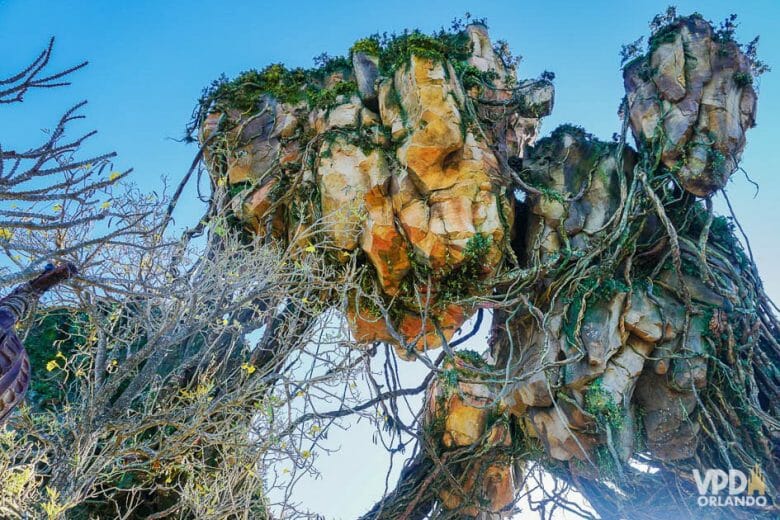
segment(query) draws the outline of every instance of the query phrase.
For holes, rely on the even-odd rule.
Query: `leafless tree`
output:
[[[369,353],[349,347],[339,315],[324,312],[320,295],[347,291],[359,273],[337,277],[319,256],[266,245],[231,228],[220,213],[213,211],[181,236],[173,237],[167,228],[182,186],[170,196],[145,194],[128,182],[131,171],[114,172],[111,153],[81,159],[79,149],[94,131],[72,140],[66,128],[86,105],[81,102],[62,116],[42,146],[22,151],[2,147],[2,245],[8,260],[1,268],[5,287],[29,278],[47,263],[71,262],[80,272],[66,287],[46,299],[21,328],[20,334],[32,340],[54,313],[67,310],[54,329],[55,343],[34,343],[48,348],[44,365],[34,367],[33,379],[55,388],[62,396],[55,404],[38,402],[36,393],[5,423],[0,443],[0,508],[4,517],[138,517],[257,518],[267,515],[268,495],[274,488],[287,489],[303,472],[312,471],[313,452],[327,425],[299,418],[331,403],[346,407],[358,397],[344,392],[366,364]],[[46,70],[54,42],[26,70],[0,83],[3,103],[19,103],[34,90],[68,85],[67,78],[87,63],[48,76]],[[226,189],[215,185],[209,201],[212,209],[226,205]],[[282,460],[293,464],[284,472],[268,476],[269,467]],[[199,168],[199,154],[184,182]]]

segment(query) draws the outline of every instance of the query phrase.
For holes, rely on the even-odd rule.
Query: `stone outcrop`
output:
[[[686,270],[699,270],[697,253],[686,244],[682,250],[685,271],[679,274],[671,261],[658,266],[650,260],[646,272],[653,274],[628,286],[618,273],[614,279],[581,280],[570,297],[549,310],[545,334],[518,323],[512,333],[526,361],[506,402],[512,412],[531,417],[532,432],[552,458],[570,462],[572,472],[594,476],[591,462],[618,457],[614,464],[624,464],[635,451],[637,421],[645,433],[646,449],[657,459],[670,461],[692,457],[698,446],[700,430],[696,394],[706,384],[711,346],[724,322],[722,309],[737,305],[734,283],[726,277],[716,285]],[[619,145],[602,143],[577,128],[562,127],[531,149],[525,160],[523,177],[529,189],[522,214],[528,221],[524,247],[525,261],[533,265],[574,260],[603,246],[620,223],[618,212],[633,180],[635,157],[629,149],[623,155],[623,168],[617,168],[615,149]],[[663,227],[653,218],[645,220],[641,237],[664,246]],[[651,259],[659,258],[666,249],[653,246],[644,255]],[[690,298],[691,316],[686,320],[685,294]]]
[[[745,145],[745,131],[755,125],[757,95],[753,87],[750,61],[735,41],[716,34],[710,23],[698,15],[675,21],[652,36],[650,55],[635,60],[624,69],[629,119],[634,136],[639,146],[658,152],[664,165],[676,174],[683,187],[695,195],[706,196],[723,187],[731,174],[735,171]]]
[[[452,471],[458,485],[448,482],[440,489],[438,495],[445,509],[458,510],[469,516],[475,516],[481,511],[496,513],[506,510],[514,502],[515,488],[514,468],[511,453],[512,438],[503,405],[498,398],[498,385],[481,380],[480,371],[487,366],[480,360],[456,356],[443,366],[443,375],[433,381],[428,390],[424,420],[424,427],[443,446],[445,458],[447,452],[460,448],[476,446],[479,456],[457,465]]]
[[[347,306],[347,317],[356,339],[361,342],[391,341],[403,357],[414,357],[410,351],[434,348],[450,338],[475,309],[460,301],[478,290],[483,292],[506,263],[514,206],[508,171],[501,164],[495,150],[521,155],[536,136],[539,118],[551,111],[553,91],[550,82],[524,81],[522,89],[514,89],[515,70],[505,66],[494,50],[484,27],[476,24],[465,29],[469,51],[459,62],[410,53],[406,60],[389,71],[381,71],[379,53],[368,48],[352,51],[351,62],[301,86],[322,98],[339,91],[326,106],[312,106],[262,93],[251,111],[240,111],[225,104],[202,121],[200,137],[212,177],[232,194],[231,211],[247,229],[260,236],[294,242],[304,224],[322,230],[299,245],[327,252],[339,263],[361,253],[375,273],[386,309],[362,308],[355,302]],[[480,131],[479,117],[489,117],[497,110],[517,112],[518,118],[486,134]],[[456,66],[484,76],[485,86],[466,89]],[[507,102],[507,106],[483,106],[483,100]]]
[[[618,167],[615,158],[616,145],[600,142],[579,128],[568,125],[556,129],[551,137],[541,140],[524,159],[522,175],[529,191],[526,205],[529,210],[524,225],[528,228],[524,253],[530,260],[544,262],[560,254],[561,248],[584,252],[602,236],[620,203],[621,189],[626,190],[633,171],[635,160],[634,152],[626,148],[622,168]]]

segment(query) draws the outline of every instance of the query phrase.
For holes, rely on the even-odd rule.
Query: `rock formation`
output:
[[[736,170],[756,109],[751,53],[697,14],[686,18],[672,16],[654,31],[648,50],[624,66],[626,94],[621,113],[636,142],[633,149],[622,135],[608,144],[569,124],[536,143],[540,119],[553,109],[553,89],[549,79],[519,81],[505,50],[493,46],[482,23],[430,37],[414,32],[384,41],[373,37],[355,43],[348,59],[332,59],[315,71],[288,70],[277,64],[218,85],[203,99],[199,136],[215,187],[223,187],[237,226],[270,242],[282,243],[299,254],[324,254],[334,265],[364,268],[366,284],[350,289],[346,302],[328,294],[330,305],[342,305],[357,343],[388,342],[405,358],[446,344],[479,306],[495,308],[490,363],[476,355],[448,357],[428,390],[424,425],[435,450],[444,455],[472,449],[476,456],[459,459],[450,469],[454,479],[430,486],[442,507],[469,515],[506,510],[516,495],[518,453],[540,447],[546,464],[575,478],[613,483],[612,506],[644,492],[630,482],[632,456],[689,469],[692,459],[716,467],[765,461],[764,472],[775,473],[770,428],[778,358],[776,322],[754,267],[739,245],[727,220],[713,215],[708,199]]]
[[[216,104],[202,122],[200,136],[207,162],[216,182],[229,188],[233,214],[248,230],[295,243],[301,230],[316,225],[324,231],[311,239],[318,251],[326,251],[342,263],[356,255],[367,260],[394,319],[390,321],[356,293],[346,309],[357,341],[392,341],[405,358],[407,345],[420,350],[437,347],[451,336],[475,310],[459,302],[467,296],[490,291],[491,280],[505,266],[515,203],[497,155],[522,157],[526,146],[535,138],[540,118],[552,109],[553,90],[548,80],[527,81],[516,91],[505,87],[517,83],[513,69],[505,65],[493,49],[484,26],[474,25],[467,27],[450,51],[463,53],[457,63],[411,52],[387,74],[381,74],[378,44],[372,39],[353,49],[351,63],[331,64],[317,77],[299,87],[310,92],[308,103],[288,94],[284,100],[263,91],[247,111],[228,103]],[[503,112],[516,105],[523,107],[484,134],[476,118]],[[482,95],[496,105],[475,107],[474,99]],[[437,44],[413,34],[414,45]],[[259,75],[266,80],[278,71],[274,65]],[[312,245],[303,239],[302,248]]]
[[[660,154],[661,162],[676,174],[684,188],[695,195],[706,196],[725,186],[726,181],[735,170],[745,144],[745,131],[754,125],[757,97],[752,85],[751,62],[735,40],[718,35],[709,22],[694,16],[674,21],[652,35],[649,59],[641,58],[629,63],[624,70],[624,79],[627,93],[631,128],[639,146]]]

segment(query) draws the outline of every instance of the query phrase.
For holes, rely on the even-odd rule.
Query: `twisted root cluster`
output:
[[[321,297],[344,307],[357,342],[390,342],[404,358],[444,345],[448,357],[428,391],[423,426],[425,447],[393,493],[368,516],[416,518],[432,509],[470,516],[508,509],[516,500],[527,460],[541,461],[551,473],[576,485],[603,517],[627,507],[651,516],[661,511],[680,511],[690,506],[693,468],[747,469],[761,465],[770,499],[777,498],[778,367],[780,353],[778,324],[753,262],[740,245],[729,220],[714,216],[710,199],[737,169],[747,130],[755,123],[754,52],[736,43],[729,28],[718,30],[698,15],[685,18],[673,16],[655,30],[648,51],[625,66],[624,129],[614,143],[602,143],[579,128],[565,125],[534,145],[540,118],[552,109],[552,87],[548,79],[518,82],[505,49],[494,49],[482,24],[428,38],[414,32],[390,41],[362,40],[351,50],[351,62],[334,60],[315,72],[269,68],[217,86],[201,112],[200,136],[215,186],[227,188],[232,196],[231,219],[249,232],[288,244],[303,254],[323,254],[346,271],[363,270],[365,285],[340,302],[334,294]],[[480,306],[495,309],[490,361],[465,353],[454,353],[448,344],[456,329]],[[629,127],[637,144],[635,151],[625,141]]]

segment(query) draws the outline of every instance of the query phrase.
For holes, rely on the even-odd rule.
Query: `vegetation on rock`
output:
[[[711,199],[735,172],[757,109],[753,79],[767,67],[756,59],[755,41],[743,47],[735,41],[733,17],[718,28],[696,14],[684,18],[671,9],[651,22],[649,46],[636,42],[624,48],[623,128],[606,144],[576,125],[563,125],[537,142],[540,119],[553,108],[552,74],[528,81],[516,78],[517,62],[504,42],[491,43],[484,20],[461,22],[434,34],[375,35],[356,41],[346,57],[319,56],[313,69],[289,69],[280,64],[218,80],[204,91],[189,131],[199,141],[212,186],[208,211],[194,227],[173,240],[165,231],[186,179],[169,204],[128,193],[135,205],[116,217],[128,234],[108,237],[96,250],[86,238],[71,247],[69,231],[57,228],[55,255],[85,263],[84,274],[26,329],[36,376],[31,397],[0,434],[0,514],[79,518],[100,516],[210,518],[306,516],[292,504],[271,502],[315,467],[319,444],[333,423],[356,414],[377,426],[376,436],[395,454],[416,443],[398,482],[364,519],[484,517],[509,514],[529,479],[554,482],[535,506],[547,514],[559,507],[585,518],[621,514],[676,518],[694,512],[716,516],[723,512],[698,509],[691,471],[701,468],[763,469],[767,499],[778,501],[777,425],[780,408],[780,325],[750,255],[737,239],[734,219],[714,215]],[[396,357],[424,363],[430,371],[416,388],[400,387]],[[479,331],[488,308],[493,322],[486,352],[463,350],[463,342]],[[0,238],[29,252],[49,249],[24,241],[24,220]],[[399,409],[406,398],[424,393],[424,407],[410,422]],[[728,508],[729,517],[773,516],[777,510]],[[65,212],[73,229],[94,217]],[[476,328],[456,340],[456,332],[473,316]],[[52,144],[38,152],[50,161],[61,159]],[[355,378],[365,377],[370,399],[357,392]],[[4,507],[10,493],[19,498],[9,514]],[[2,148],[2,161],[20,160]],[[68,172],[79,162],[57,162]],[[569,499],[573,488],[587,501]],[[331,331],[341,317],[346,330]]]

